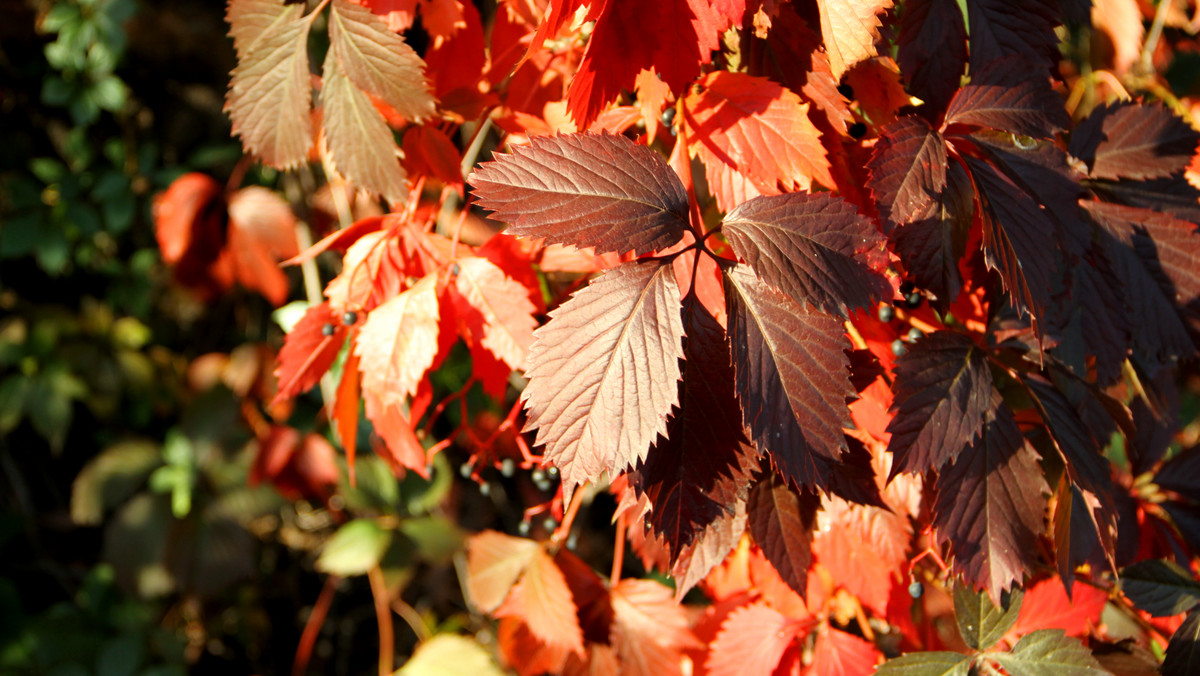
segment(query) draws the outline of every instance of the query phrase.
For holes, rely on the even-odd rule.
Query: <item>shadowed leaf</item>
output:
[[[897,59],[910,93],[924,101],[935,114],[943,111],[958,87],[968,58],[966,28],[963,14],[955,0],[909,0],[905,3],[899,31]]]
[[[940,133],[930,127],[922,118],[905,115],[884,129],[874,149],[869,163],[870,177],[867,184],[872,190],[881,216],[890,227],[910,223],[926,215],[945,190],[947,182],[947,159],[945,142]]]
[[[777,474],[771,473],[758,481],[751,490],[747,503],[747,527],[756,542],[784,581],[804,599],[807,592],[808,571],[812,561],[811,543],[819,500],[811,493],[797,493]]]
[[[985,592],[978,592],[968,586],[959,584],[954,589],[954,609],[960,635],[969,647],[975,650],[987,650],[1000,640],[1017,621],[1023,598],[1021,591],[1017,589],[1011,596],[1006,595],[1003,607],[997,607]]]
[[[1166,178],[1184,171],[1194,154],[1200,134],[1162,105],[1127,102],[1100,105],[1072,131],[1068,151],[1087,165],[1091,177],[1112,180]]]
[[[957,297],[963,283],[958,261],[964,256],[969,231],[975,210],[974,191],[967,173],[958,163],[949,165],[946,187],[933,203],[912,222],[897,228],[891,233],[895,251],[918,286],[931,291],[936,295],[938,305],[945,307]]]
[[[1021,56],[1037,69],[1032,72],[1028,68],[1020,72],[1023,77],[1030,77],[1057,64],[1059,57],[1058,47],[1059,41],[1054,29],[1061,22],[1056,5],[1038,0],[966,0],[966,9],[969,25],[971,71],[976,72],[1006,57]]]
[[[1193,611],[1173,634],[1167,647],[1161,670],[1162,676],[1185,676],[1197,673],[1200,668],[1200,611]]]
[[[1051,87],[1048,79],[1032,76],[1030,62],[1021,58],[1007,58],[988,65],[978,70],[969,83],[957,92],[950,103],[946,113],[946,124],[969,124],[1039,138],[1049,138],[1066,128],[1069,122],[1062,100]],[[972,47],[976,44],[972,32]]]
[[[1062,630],[1046,629],[1034,632],[1019,640],[1008,653],[995,653],[990,656],[1011,674],[1027,674],[1031,676],[1103,676],[1110,673],[1101,667],[1088,649],[1079,640],[1065,636]]]
[[[1137,607],[1156,617],[1167,617],[1188,611],[1200,603],[1200,585],[1187,570],[1173,562],[1164,560],[1148,560],[1138,562],[1123,569],[1120,574],[1121,589]]]

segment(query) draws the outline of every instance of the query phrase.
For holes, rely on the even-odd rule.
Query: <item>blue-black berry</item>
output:
[[[886,304],[881,305],[878,311],[878,319],[883,322],[887,323],[892,321],[895,317],[895,308],[890,304],[884,303]]]
[[[323,336],[330,337],[334,335],[336,331],[335,326],[331,323],[325,323],[322,327],[321,331]]]
[[[907,351],[907,347],[903,341],[899,339],[895,339],[891,344],[891,350],[894,355],[898,357],[903,356]]]
[[[906,295],[905,302],[910,308],[917,308],[921,303],[924,297],[918,292],[914,291]]]
[[[909,330],[907,334],[908,341],[912,342],[920,339],[925,334],[919,329],[914,327]]]
[[[924,593],[924,585],[919,581],[915,580],[908,586],[908,592],[913,599],[920,599]]]
[[[669,107],[664,110],[661,116],[662,124],[667,127],[672,127],[676,114],[676,109],[673,107]]]
[[[357,319],[357,313],[353,311],[347,311],[343,316],[342,321],[346,326],[350,326],[356,323]]]

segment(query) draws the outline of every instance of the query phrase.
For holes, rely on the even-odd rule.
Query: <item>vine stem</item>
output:
[[[577,515],[583,499],[583,493],[582,486],[576,487],[575,491],[559,526],[552,535],[550,539],[553,544],[558,545],[566,539]]]
[[[423,619],[413,606],[409,604],[402,599],[398,598],[391,601],[391,609],[404,620],[418,638],[418,642],[423,642],[429,639],[431,634]]]
[[[291,672],[291,676],[302,676],[306,672],[313,648],[329,609],[340,578],[335,575],[328,575],[319,595],[305,624],[296,652]]]
[[[1151,28],[1144,43],[1140,58],[1140,64],[1142,72],[1147,73],[1152,72],[1152,57],[1162,33],[1169,10],[1172,4],[1172,0],[1159,0],[1159,2]]]
[[[386,586],[380,566],[376,564],[369,569],[367,575],[371,588],[377,620],[379,636],[379,651],[378,672],[379,676],[388,676],[394,672],[394,631],[390,606]]]
[[[627,512],[622,511],[617,520],[616,527],[616,537],[614,545],[614,556],[610,576],[610,589],[615,587],[620,580],[623,566],[627,524]]]

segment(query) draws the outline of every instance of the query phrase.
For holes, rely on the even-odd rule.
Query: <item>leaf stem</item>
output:
[[[430,638],[431,634],[423,619],[413,606],[409,604],[399,597],[391,601],[391,607],[406,623],[411,628],[418,639],[418,642],[424,642]]]
[[[313,648],[329,609],[340,578],[335,575],[328,575],[319,595],[310,612],[297,647],[291,672],[291,676],[302,676],[306,672]]]
[[[627,512],[623,511],[617,518],[616,529],[616,537],[614,545],[613,559],[610,577],[610,589],[615,587],[620,580],[623,566],[627,525]]]
[[[567,538],[571,528],[580,508],[582,501],[584,492],[581,486],[577,486],[561,522],[558,527],[552,535],[550,539],[553,544],[557,546]]]
[[[370,584],[377,619],[379,635],[379,651],[378,672],[379,676],[389,676],[395,670],[394,659],[394,631],[386,586],[380,566],[376,564],[369,569],[367,575]]]

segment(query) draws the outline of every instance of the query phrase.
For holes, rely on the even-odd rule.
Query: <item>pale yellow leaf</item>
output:
[[[463,636],[448,634],[440,634],[434,636],[420,645],[405,665],[395,672],[395,676],[504,676],[505,672],[500,669],[485,649],[472,639]]]

